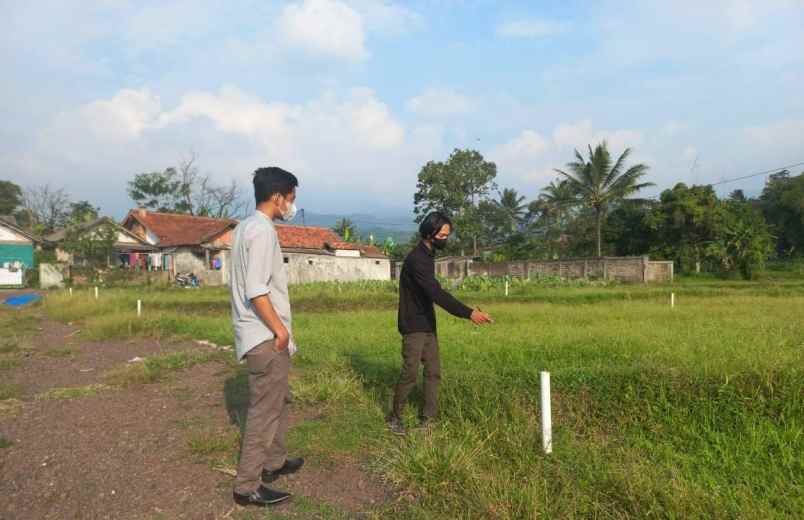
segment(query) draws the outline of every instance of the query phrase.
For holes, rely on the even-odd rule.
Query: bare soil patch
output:
[[[15,413],[0,414],[0,438],[6,440],[0,450],[0,519],[88,519],[99,518],[132,519],[206,519],[243,517],[245,511],[232,505],[230,476],[214,468],[218,464],[191,450],[191,439],[206,435],[222,440],[227,451],[219,455],[232,459],[236,451],[237,425],[232,423],[233,412],[226,385],[234,369],[217,361],[174,372],[166,382],[105,389],[94,395],[72,399],[34,399],[45,390],[102,383],[104,371],[126,364],[132,357],[199,347],[194,342],[164,343],[148,340],[82,343],[75,327],[42,320],[40,329],[30,340],[21,365],[5,370],[3,377],[22,388],[20,402]],[[278,507],[275,512],[298,518],[318,517],[309,511],[309,502],[327,504],[355,519],[391,499],[387,489],[357,464],[347,462],[322,465],[310,460],[300,473],[280,480],[274,484],[303,498]],[[292,425],[316,414],[315,410],[293,410]],[[71,354],[47,355],[51,351],[69,349]]]

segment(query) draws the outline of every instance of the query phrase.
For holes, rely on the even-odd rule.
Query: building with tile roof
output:
[[[142,209],[136,209],[129,212],[121,225],[150,244],[156,246],[162,254],[169,256],[172,273],[192,272],[208,285],[228,283],[228,267],[234,229],[238,222],[231,219],[219,219],[181,214],[152,212]],[[288,272],[290,283],[304,283],[320,281],[331,281],[390,280],[390,259],[375,246],[355,244],[343,241],[335,232],[327,228],[277,224],[276,227]]]

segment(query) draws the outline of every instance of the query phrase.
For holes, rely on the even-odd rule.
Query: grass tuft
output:
[[[86,397],[94,396],[110,388],[108,385],[98,384],[89,385],[78,387],[73,387],[55,388],[39,394],[36,397],[37,400],[59,400],[76,399]]]

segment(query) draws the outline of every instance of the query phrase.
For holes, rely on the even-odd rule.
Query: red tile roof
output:
[[[292,249],[311,249],[322,250],[327,249],[358,250],[361,248],[356,244],[344,242],[334,231],[326,228],[288,225],[280,224],[276,226],[281,247]]]
[[[185,245],[200,245],[220,236],[225,240],[228,236],[223,234],[237,225],[238,221],[230,219],[218,219],[180,214],[159,213],[136,209],[130,211],[123,223],[124,227],[131,229],[134,222],[138,222],[158,237],[159,241],[157,245],[161,247],[171,247]],[[375,247],[345,242],[333,230],[325,228],[277,224],[276,227],[281,247],[285,249],[301,249],[322,251],[339,249],[344,250],[360,251],[362,256],[377,258],[384,258],[382,251]]]
[[[131,210],[123,223],[124,227],[129,228],[133,222],[137,221],[159,238],[158,247],[170,247],[186,245],[200,245],[214,238],[237,225],[237,221],[230,219],[220,219],[180,214],[153,212],[138,209]]]

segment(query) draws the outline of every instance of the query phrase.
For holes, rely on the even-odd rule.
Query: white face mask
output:
[[[282,213],[281,217],[283,221],[291,221],[297,215],[297,209],[294,201],[294,203],[289,204],[286,210]]]

